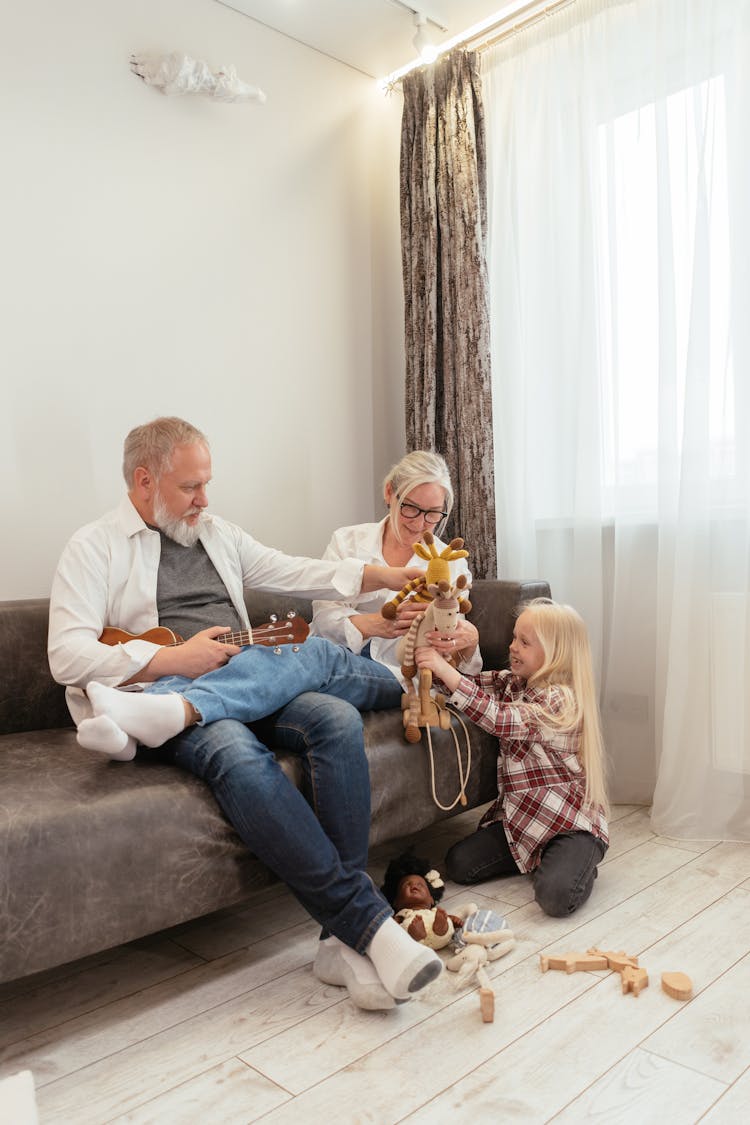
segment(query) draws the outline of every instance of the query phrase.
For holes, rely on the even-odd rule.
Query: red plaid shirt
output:
[[[462,676],[459,686],[450,698],[451,704],[484,730],[498,737],[500,744],[498,763],[498,797],[482,818],[480,826],[501,820],[513,855],[521,871],[528,872],[538,866],[543,848],[552,837],[567,831],[588,831],[608,845],[607,825],[602,809],[584,808],[585,778],[577,753],[580,741],[580,732],[553,732],[540,727],[538,719],[540,705],[548,712],[560,711],[563,696],[555,686],[527,687],[525,681],[508,671],[487,671],[475,676]]]

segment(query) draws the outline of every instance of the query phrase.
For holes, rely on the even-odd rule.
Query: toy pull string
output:
[[[432,797],[437,807],[444,811],[449,812],[460,802],[462,806],[467,806],[466,787],[469,779],[471,767],[471,742],[467,726],[460,714],[450,707],[449,712],[457,719],[463,729],[467,748],[466,761],[466,771],[464,771],[458,737],[452,725],[448,728],[454,740],[459,780],[459,791],[453,802],[449,805],[442,804],[437,796],[436,789],[435,762],[430,727],[426,725],[427,741],[430,764]]]

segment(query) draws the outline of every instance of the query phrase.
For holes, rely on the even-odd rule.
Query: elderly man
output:
[[[206,512],[211,463],[208,441],[198,429],[179,418],[161,418],[133,430],[125,440],[123,469],[128,491],[117,509],[78,531],[64,549],[54,578],[50,610],[49,659],[53,677],[64,685],[81,744],[116,758],[133,758],[137,744],[164,745],[171,762],[203,779],[245,844],[283,880],[323,929],[314,968],[324,982],[347,986],[355,1004],[384,1009],[408,998],[437,976],[443,965],[433,952],[413,942],[393,920],[391,908],[365,873],[371,799],[359,709],[398,707],[402,689],[387,668],[316,637],[295,652],[254,646],[242,649],[219,638],[230,631],[249,628],[242,590],[249,587],[319,598],[337,598],[380,588],[399,589],[417,572],[345,560],[331,563],[288,556],[260,544],[240,528]],[[273,753],[245,723],[272,714],[269,742],[299,754],[312,791],[313,808],[282,771]],[[192,684],[218,684],[212,699],[227,692],[244,703],[241,716],[231,706],[205,714],[176,694]],[[178,646],[161,646],[137,635],[162,624],[187,639]],[[174,706],[177,699],[181,714],[167,727],[157,713],[131,721],[131,708]],[[106,626],[115,626],[136,636],[112,647],[99,640]],[[116,690],[132,684],[146,685],[142,695]]]

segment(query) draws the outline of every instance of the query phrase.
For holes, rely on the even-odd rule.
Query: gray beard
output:
[[[153,513],[154,524],[169,538],[184,547],[193,547],[197,542],[206,521],[205,514],[201,512],[197,521],[194,525],[187,524],[183,518],[175,518],[170,515],[157,490],[154,500]]]

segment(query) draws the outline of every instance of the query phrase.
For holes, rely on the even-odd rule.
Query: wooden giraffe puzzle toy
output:
[[[550,969],[569,972],[609,969],[620,974],[623,994],[631,993],[637,997],[644,988],[648,987],[649,979],[646,969],[638,965],[638,957],[627,954],[623,951],[614,951],[591,948],[585,953],[572,952],[564,954],[540,954],[540,967],[542,972],[546,972]],[[662,974],[661,981],[663,991],[677,1000],[688,1000],[692,995],[692,980],[683,972],[668,972]]]
[[[592,955],[593,951],[587,953],[569,953],[561,955],[540,955],[540,965],[543,973],[550,969],[564,971],[568,973],[601,969],[605,969],[609,967],[607,960],[603,955]]]
[[[627,967],[638,967],[638,957],[628,955],[623,951],[604,951],[594,948],[587,951],[589,954],[602,956],[606,959],[608,967],[615,971],[621,972]]]

